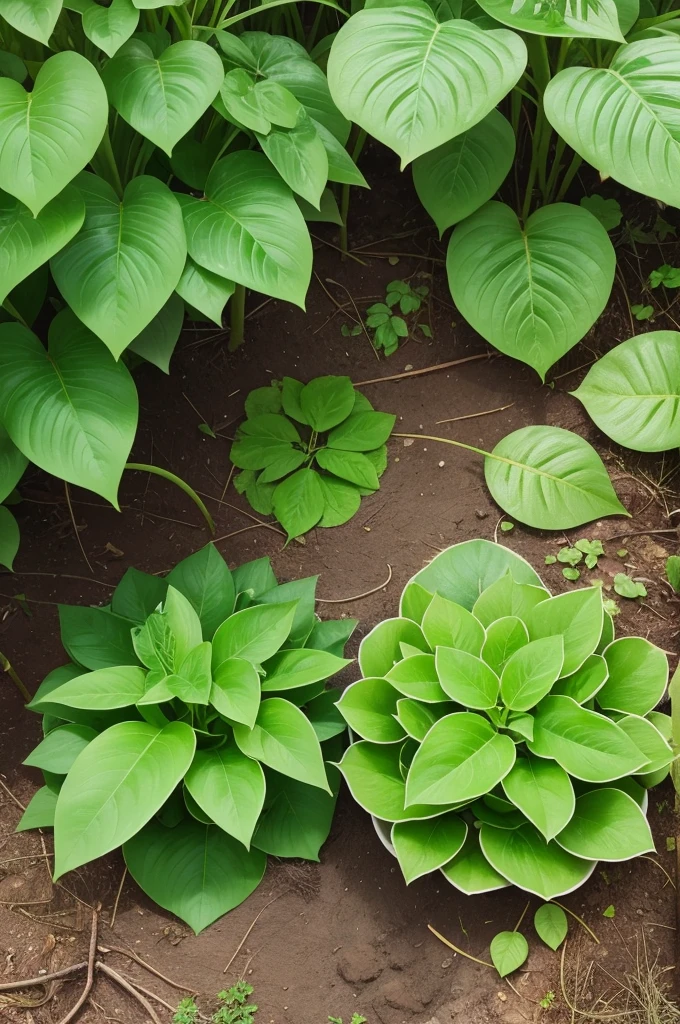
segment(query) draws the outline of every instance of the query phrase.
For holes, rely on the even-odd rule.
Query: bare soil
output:
[[[423,219],[409,180],[402,176],[386,193],[354,196],[354,259],[340,261],[334,229],[315,225],[316,260],[307,313],[250,295],[247,344],[230,356],[224,332],[188,328],[166,379],[148,365],[136,371],[143,414],[133,458],[172,469],[204,494],[217,523],[216,542],[232,566],[267,553],[281,581],[319,573],[320,615],[360,617],[350,651],[378,620],[395,613],[403,583],[440,549],[471,537],[496,538],[532,561],[553,591],[568,589],[559,565],[544,566],[545,556],[582,536],[602,538],[608,553],[594,574],[608,585],[622,568],[648,581],[645,601],[619,600],[618,632],[646,635],[673,654],[677,648],[680,605],[663,579],[664,559],[679,548],[670,512],[678,507],[677,457],[650,458],[619,450],[594,428],[570,394],[595,356],[633,333],[621,283],[595,330],[556,367],[549,387],[524,365],[496,355],[425,375],[365,386],[376,408],[397,413],[401,431],[437,434],[489,449],[511,430],[536,422],[574,429],[596,445],[632,518],[607,519],[564,536],[522,528],[500,534],[501,513],[485,490],[481,458],[438,442],[392,440],[383,484],[345,527],[315,531],[284,549],[281,535],[255,524],[229,480],[229,440],[250,389],[287,374],[306,380],[323,373],[349,374],[356,383],[489,352],[451,306],[443,266],[444,247]],[[489,941],[498,930],[514,928],[528,900],[516,890],[466,898],[437,875],[408,886],[363,813],[344,790],[320,864],[271,861],[263,884],[248,901],[198,936],[149,902],[128,877],[123,881],[113,928],[110,924],[124,868],[119,854],[71,873],[58,888],[49,881],[50,835],[13,834],[21,809],[40,783],[37,773],[20,765],[39,737],[39,718],[24,711],[19,694],[5,675],[0,695],[0,983],[52,971],[87,958],[92,905],[102,904],[99,942],[105,962],[175,1006],[182,994],[112,947],[131,950],[173,980],[197,991],[202,1008],[210,1006],[216,993],[242,975],[254,985],[258,1024],[325,1024],[329,1015],[365,1014],[370,1024],[430,1024],[586,1020],[614,1011],[617,982],[645,956],[660,969],[675,965],[675,856],[666,843],[679,832],[668,785],[651,794],[650,813],[659,856],[604,868],[563,903],[594,929],[599,945],[573,920],[562,972],[559,956],[539,944],[530,925],[536,898],[521,925],[532,946],[529,961],[508,986],[490,969],[445,947],[426,929],[429,922],[467,954],[487,961]],[[25,501],[16,508],[23,536],[15,574],[0,575],[0,646],[32,693],[46,673],[66,659],[60,646],[55,602],[103,604],[128,566],[161,573],[210,539],[195,507],[171,484],[133,472],[124,476],[119,514],[90,493],[72,490],[77,538],[60,483],[35,471],[21,488]],[[343,337],[340,328],[353,311],[381,298],[388,280],[413,276],[433,289],[426,315],[434,340],[408,341],[391,360],[377,359],[365,336]],[[50,989],[42,1006],[0,1002],[2,1021],[57,1024],[74,1004],[84,982],[83,974]],[[85,1024],[112,1020],[140,1024],[151,1017],[110,980],[100,977],[79,1019]],[[639,261],[632,250],[624,256],[631,302],[639,301]],[[373,180],[384,174],[382,155],[373,158]],[[154,1002],[159,1021],[170,1022],[171,1010]],[[669,1022],[680,1017],[650,1015],[633,1020]],[[197,430],[202,420],[216,430],[216,440]],[[550,1011],[538,1006],[549,991],[556,995]],[[385,582],[390,583],[361,600],[348,600]],[[352,665],[338,685],[358,677]],[[242,946],[238,946],[258,913],[263,912]]]

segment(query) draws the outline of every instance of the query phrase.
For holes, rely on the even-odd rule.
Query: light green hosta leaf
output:
[[[111,727],[90,743],[79,756],[68,775],[60,792],[55,815],[55,878],[114,849],[132,837],[157,812],[185,774],[193,758],[196,740],[193,730],[182,722],[172,722],[161,728],[142,722],[126,722]]]
[[[215,274],[271,296],[293,302],[302,307],[311,275],[312,249],[308,231],[291,191],[265,157],[258,153],[242,151],[228,155],[215,165],[207,180],[205,201],[186,196],[182,200],[189,254],[197,263]]]
[[[253,606],[242,610],[231,616],[216,631],[213,641],[213,665],[216,670],[223,661],[234,658],[244,659],[257,665],[271,657],[277,652],[290,633],[295,613],[297,602],[287,602],[283,604],[273,604]]]
[[[550,82],[545,93],[545,112],[550,123],[575,151],[598,170],[602,178],[611,177],[628,187],[672,206],[680,205],[680,139],[678,134],[677,49],[677,36],[636,41],[620,48],[608,68],[589,68],[575,67],[563,69]],[[641,148],[632,143],[632,138],[644,138],[645,143]]]
[[[253,729],[240,724],[234,725],[234,737],[238,746],[245,755],[256,759],[271,768],[294,779],[330,792],[319,743],[312,726],[303,713],[289,701],[276,697],[271,697],[261,703]]]
[[[211,640],[220,624],[230,616],[234,608],[235,590],[233,579],[226,562],[213,544],[208,544],[176,565],[166,577],[167,582],[188,599],[199,617],[205,639]]]
[[[266,868],[266,855],[257,850],[247,851],[242,844],[214,825],[203,825],[188,818],[175,828],[166,828],[157,821],[151,822],[126,843],[123,851],[128,870],[142,890],[156,903],[185,921],[197,933],[242,902],[257,888]]]
[[[634,773],[646,763],[645,756],[624,731],[608,718],[583,708],[567,696],[552,696],[546,698],[536,710],[534,722],[534,740],[528,744],[531,751],[540,757],[553,758],[573,777],[589,782],[608,782]]]
[[[20,84],[9,78],[0,78],[0,188],[18,198],[36,215],[87,165],[97,149],[107,125],[108,103],[105,89],[93,64],[72,50],[54,54],[41,66],[30,94]]]
[[[256,135],[263,151],[284,180],[294,192],[301,196],[315,207],[319,207],[321,195],[328,179],[328,159],[325,148],[309,116],[303,112],[297,124],[292,128],[274,127],[265,135]]]
[[[19,549],[20,539],[20,535],[18,526],[11,512],[4,506],[0,504],[0,563],[11,571],[13,567],[13,562]]]
[[[58,793],[44,785],[33,795],[16,828],[15,832],[20,832],[34,828],[40,828],[53,827]]]
[[[534,926],[538,935],[548,947],[556,951],[568,934],[568,923],[566,915],[563,909],[553,904],[544,904],[536,910],[534,917]]]
[[[502,352],[531,365],[543,380],[549,368],[587,333],[602,312],[610,296],[616,264],[614,248],[605,229],[593,215],[581,207],[563,202],[543,207],[531,215],[523,229],[514,211],[504,203],[490,202],[458,226],[449,240],[447,270],[452,297],[460,312],[483,337]]]
[[[0,324],[0,418],[13,441],[26,457],[46,471],[101,495],[117,507],[118,484],[133,441],[137,425],[138,403],[135,385],[129,373],[76,318],[69,309],[56,316],[50,326],[47,352],[34,334],[17,323]]]
[[[431,648],[441,646],[464,651],[475,656],[479,656],[485,637],[484,629],[478,620],[464,607],[436,594],[423,615],[422,629],[426,639]]]
[[[471,215],[495,195],[511,169],[515,153],[515,136],[509,121],[495,108],[485,118],[463,133],[416,159],[413,165],[413,180],[418,197],[437,227],[441,236],[446,229]]]
[[[84,725],[72,724],[66,724],[53,729],[38,745],[23,762],[23,764],[39,768],[43,770],[61,775],[67,774],[78,756],[98,734],[94,729]]]
[[[178,667],[177,672],[168,676],[166,680],[166,684],[171,693],[187,704],[195,704],[208,705],[211,692],[212,680],[210,668],[211,664],[211,642],[205,641],[188,651]]]
[[[570,697],[578,703],[583,704],[595,696],[605,683],[608,675],[608,667],[604,658],[597,653],[589,656],[576,672],[557,681],[551,691],[555,695],[562,695]]]
[[[116,667],[108,667],[94,670],[67,680],[49,693],[49,703],[56,703],[76,708],[101,710],[128,707],[136,704],[144,694],[146,674],[142,668],[131,665],[121,665]],[[41,703],[36,700],[36,710],[41,710]]]
[[[425,653],[431,653],[421,628],[411,620],[404,618],[383,619],[361,642],[358,656],[360,671],[364,677],[384,677],[396,663],[403,659],[400,648],[400,643],[405,643]]]
[[[555,762],[529,754],[517,759],[514,766],[502,783],[506,795],[538,829],[549,842],[566,826],[573,813],[575,804],[575,797],[572,783],[566,771]]]
[[[647,775],[661,770],[671,763],[674,757],[672,747],[657,726],[657,722],[637,715],[628,715],[619,719],[617,724],[631,739],[635,744],[645,755],[648,760],[644,767],[644,774]],[[663,724],[665,716],[659,715],[659,721]]]
[[[499,828],[516,829],[526,822],[526,817],[509,803],[502,810],[488,805],[487,800],[489,793],[483,799],[475,801],[469,808],[476,822],[491,824]]]
[[[441,870],[447,880],[458,889],[468,895],[484,893],[497,890],[508,886],[508,881],[493,868],[482,852],[479,841],[479,830],[469,829],[466,841],[460,852],[447,864]]]
[[[210,693],[210,702],[220,714],[232,721],[239,722],[249,728],[253,728],[258,714],[261,699],[260,676],[254,664],[242,658],[233,658],[222,662],[214,671],[213,683]]]
[[[139,11],[130,0],[112,0],[110,7],[102,7],[95,3],[87,6],[82,15],[83,31],[90,40],[111,58],[136,30],[139,20]]]
[[[513,654],[528,643],[529,639],[526,627],[520,618],[513,616],[503,616],[488,626],[486,632],[486,638],[482,648],[481,657],[493,670],[497,675],[501,674],[506,663]]]
[[[480,835],[481,848],[491,865],[513,884],[546,900],[568,893],[579,887],[593,873],[595,862],[577,858],[561,848],[555,841],[548,843],[530,823],[516,830],[499,829],[484,823]]]
[[[405,738],[405,730],[396,719],[397,704],[402,694],[383,678],[365,678],[354,683],[345,690],[337,703],[337,707],[352,730],[364,739],[376,743],[392,743]]]
[[[326,690],[308,700],[305,706],[305,713],[312,725],[319,741],[323,743],[327,740],[342,734],[346,728],[345,720],[337,709],[338,690]]]
[[[338,766],[356,802],[372,815],[388,822],[428,819],[441,815],[447,808],[440,805],[417,804],[405,806],[406,787],[400,766],[400,743],[380,745],[364,741],[350,744]]]
[[[472,713],[454,713],[443,718],[434,725],[414,757],[407,780],[407,806],[419,802],[438,804],[462,803],[484,795],[500,782],[511,769],[515,761],[515,745],[509,736],[499,734],[488,721]]]
[[[457,650],[447,647],[436,647],[436,669],[441,686],[449,697],[468,708],[485,710],[496,706],[499,694],[499,679],[495,672],[481,659],[463,650]]]
[[[624,861],[648,852],[656,852],[650,829],[644,813],[633,798],[616,788],[604,788],[595,790],[577,798],[574,815],[564,830],[556,837],[556,841],[566,850],[579,857],[607,861]]]
[[[73,186],[67,186],[61,194],[42,209],[35,219],[23,203],[6,193],[0,192],[0,305],[14,288],[64,247],[80,229],[85,215],[85,208],[79,192]]]
[[[548,694],[561,673],[564,660],[564,642],[562,636],[550,636],[530,642],[512,655],[504,667],[501,679],[501,697],[504,704],[514,711],[524,712],[529,710]]]
[[[562,38],[578,38],[611,40],[621,43],[625,41],[619,25],[617,5],[613,0],[568,0],[558,8],[536,5],[534,0],[523,0],[519,5],[509,0],[477,0],[481,8],[494,19],[518,31]]]
[[[534,606],[549,597],[549,592],[541,587],[516,582],[509,570],[484,590],[475,603],[472,609],[473,615],[487,628],[503,617],[512,615],[524,621]]]
[[[224,308],[235,289],[234,283],[198,265],[195,261],[188,257],[186,264],[176,288],[177,292],[185,301],[221,327]]]
[[[405,879],[407,884],[447,864],[462,849],[469,828],[458,814],[450,813],[422,821],[398,822],[392,828],[391,839]]]
[[[177,589],[169,585],[164,605],[164,617],[174,638],[174,668],[179,669],[186,656],[202,642],[202,632],[200,620],[191,602]]]
[[[62,8],[62,0],[0,0],[0,15],[14,28],[19,32],[46,45],[53,31]]]
[[[174,195],[164,183],[147,174],[133,179],[127,187],[121,202],[110,185],[97,175],[83,173],[76,181],[85,201],[86,215],[82,229],[70,244],[52,260],[51,268],[59,289],[76,314],[108,347],[116,358],[140,333],[164,306],[180,279],[186,261],[186,246],[181,211]]]
[[[331,764],[327,769],[333,795],[268,770],[267,774],[267,796],[265,808],[259,820],[252,845],[276,857],[295,857],[318,862],[320,849],[329,834],[341,779],[340,772]]]
[[[440,684],[434,656],[430,654],[414,654],[396,663],[386,674],[386,678],[401,694],[425,702],[442,702],[448,700],[448,695]]]
[[[439,23],[428,6],[415,0],[407,5],[387,9],[381,8],[364,9],[351,17],[340,30],[333,43],[328,62],[328,81],[332,96],[344,115],[394,150],[401,158],[402,166],[472,127],[489,113],[518,81],[526,65],[526,48],[519,36],[504,29],[487,32],[468,21],[454,20]]]
[[[605,649],[604,656],[608,669],[608,679],[597,694],[597,702],[602,708],[643,716],[655,708],[664,694],[668,680],[668,662],[666,653],[642,637],[626,637],[616,640]]]
[[[234,743],[229,743],[222,748],[197,750],[184,782],[190,793],[206,814],[225,831],[241,842],[248,849],[265,799],[265,781],[263,769],[257,761],[245,756]]]
[[[437,720],[453,710],[457,710],[457,705],[445,704],[438,704],[432,705],[420,702],[412,698],[400,698],[397,703],[397,719],[409,736],[418,741],[422,741]]]
[[[564,645],[564,662],[561,671],[563,675],[570,675],[578,670],[596,649],[602,631],[603,611],[601,589],[587,587],[552,597],[536,606],[527,616],[526,623],[531,641],[560,635]]]
[[[183,40],[168,47],[159,58],[155,58],[149,46],[141,40],[135,39],[127,43],[105,67],[103,75],[111,104],[130,125],[170,156],[175,145],[193,126],[211,104],[218,92],[224,76],[223,65],[216,50],[207,43],[193,40]]]
[[[399,606],[401,616],[412,620],[421,625],[426,610],[432,600],[434,595],[419,584],[412,581],[407,584],[402,593]]]
[[[527,959],[529,952],[529,948],[526,938],[518,931],[503,931],[494,936],[490,945],[490,955],[493,963],[501,979],[519,968]]]
[[[607,353],[592,366],[581,385],[573,393],[582,403],[599,428],[618,444],[637,451],[663,451],[680,446],[680,333],[673,331],[653,331],[625,341]]]

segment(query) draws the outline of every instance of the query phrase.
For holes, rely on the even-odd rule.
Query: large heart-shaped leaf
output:
[[[435,556],[430,563],[418,572],[412,579],[432,594],[437,593],[471,610],[482,593],[496,581],[507,573],[518,583],[542,588],[542,582],[529,562],[509,549],[484,539],[475,539],[454,544]]]
[[[157,812],[185,774],[192,761],[196,743],[194,731],[186,723],[172,722],[161,728],[142,722],[125,722],[111,727],[86,746],[71,769],[60,792],[55,815],[55,877],[113,850],[132,837]]]
[[[263,769],[257,761],[244,755],[233,742],[221,748],[198,750],[186,777],[185,783],[190,793],[206,814],[223,829],[242,843],[248,849],[265,797],[265,779]]]
[[[108,183],[98,176],[86,172],[79,176],[77,183],[85,201],[86,213],[84,225],[73,241],[52,260],[51,268],[59,289],[76,314],[108,347],[116,358],[151,321],[166,303],[180,279],[186,261],[186,245],[181,210],[173,194],[164,183],[153,177],[144,175],[133,179],[127,187],[121,201]]]
[[[435,223],[441,235],[447,228],[466,218],[494,196],[510,171],[515,153],[515,136],[509,121],[495,108],[485,118],[463,133],[416,159],[413,165],[413,180],[419,199]]]
[[[573,393],[582,403],[599,428],[619,445],[638,451],[661,451],[680,447],[680,333],[673,331],[655,331],[629,339],[607,353],[591,367],[581,385]]]
[[[304,300],[311,275],[312,257],[311,241],[301,212],[289,188],[262,154],[241,151],[229,155],[215,165],[208,178],[204,201],[186,196],[181,197],[189,252],[195,262],[218,275],[269,295],[296,303],[304,308]]]
[[[340,29],[331,49],[328,64],[328,80],[332,96],[343,114],[399,154],[403,166],[475,125],[485,117],[514,86],[526,67],[526,47],[518,35],[503,29],[487,31],[461,19],[438,22],[429,6],[419,0],[411,0],[405,5],[388,8],[378,7],[359,11]]]
[[[175,145],[196,123],[215,98],[224,77],[224,68],[216,50],[203,41],[183,40],[171,45],[157,59],[145,41],[134,39],[127,43],[106,66],[103,75],[111,104],[130,125],[170,156]]]
[[[597,693],[597,703],[603,708],[629,714],[644,716],[656,707],[664,694],[668,681],[668,660],[665,652],[643,637],[623,637],[616,640],[605,649],[604,656],[608,670],[608,677],[604,685]]]
[[[405,738],[404,730],[396,718],[397,704],[402,694],[385,679],[375,678],[364,678],[352,684],[345,690],[337,703],[337,707],[353,731],[361,738],[376,743],[391,743]]]
[[[508,886],[508,881],[493,868],[482,852],[479,841],[479,833],[477,829],[473,828],[468,830],[467,838],[461,851],[447,864],[441,870],[445,878],[458,889],[468,895],[494,891]]]
[[[518,31],[563,38],[591,38],[611,40],[621,43],[625,41],[619,23],[616,0],[567,0],[558,7],[534,3],[536,0],[520,0],[519,4],[511,0],[477,0],[480,7],[496,20]]]
[[[52,321],[49,333],[49,345],[47,351],[33,333],[17,323],[0,324],[0,417],[13,441],[26,457],[46,471],[102,495],[117,507],[117,488],[136,432],[138,409],[137,393],[130,373],[122,363],[116,363],[111,355],[69,310],[65,310]]]
[[[645,853],[655,852],[654,842],[645,814],[632,797],[616,788],[602,788],[583,795],[577,799],[574,814],[567,826],[556,838],[557,843],[575,856],[590,859],[616,862],[628,860]]]
[[[33,90],[28,94],[19,83],[7,78],[0,78],[0,187],[23,202],[36,216],[51,199],[57,196],[94,155],[107,125],[108,101],[105,88],[93,64],[72,50],[55,54],[42,65],[36,77]]]
[[[46,45],[53,31],[62,8],[62,0],[0,0],[0,15],[14,28],[21,33]]]
[[[521,522],[538,529],[570,529],[607,515],[629,515],[617,497],[603,463],[596,451],[589,443],[576,434],[558,427],[528,426],[513,432],[502,439],[485,461],[485,479],[494,499],[504,511]]]
[[[570,675],[578,670],[596,650],[602,631],[604,612],[601,592],[597,588],[585,587],[577,590],[557,595],[541,602],[529,611],[524,619],[530,638],[534,642],[545,638],[562,639],[564,657],[561,674]]]
[[[590,212],[573,204],[559,203],[543,207],[530,216],[523,228],[511,207],[491,201],[458,226],[451,236],[447,257],[447,272],[452,296],[460,312],[483,337],[502,352],[529,364],[544,378],[548,369],[583,337],[597,319],[609,299],[615,272],[615,252],[606,230]]]
[[[226,562],[212,543],[208,544],[176,565],[167,576],[167,582],[181,592],[191,603],[200,619],[204,638],[211,641],[219,625],[229,617],[234,609],[235,589],[233,579]]]
[[[35,218],[24,204],[7,193],[0,193],[0,306],[15,286],[21,282],[63,248],[79,230],[84,220],[85,208],[81,195],[75,187],[67,186],[61,194],[42,209]]]
[[[677,86],[678,62],[677,36],[639,40],[619,49],[608,68],[568,68],[559,72],[548,85],[544,99],[547,118],[556,130],[576,152],[596,168],[602,177],[611,177],[628,187],[673,206],[680,206],[680,134],[677,127],[680,114],[680,97]],[[644,139],[644,145],[637,145],[638,139]]]
[[[137,27],[139,20],[139,10],[133,5],[132,0],[112,0],[110,7],[103,7],[94,1],[88,4],[82,14],[83,31],[90,40],[111,58],[130,37]]]

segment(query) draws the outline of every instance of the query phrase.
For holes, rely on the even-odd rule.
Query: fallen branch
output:
[[[0,984],[0,992],[16,991],[21,989],[39,985],[44,985],[51,981],[63,978],[79,972],[89,966],[86,960],[68,967],[64,968],[57,971],[32,978],[13,982]]]

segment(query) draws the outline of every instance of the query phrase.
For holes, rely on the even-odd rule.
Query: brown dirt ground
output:
[[[123,883],[114,929],[108,925],[124,868],[118,854],[74,872],[53,889],[38,834],[12,835],[21,812],[6,791],[0,791],[0,980],[13,980],[68,965],[87,956],[91,904],[102,903],[101,945],[129,948],[175,980],[197,990],[205,1007],[219,990],[243,973],[255,987],[259,1024],[325,1024],[328,1015],[365,1014],[370,1024],[433,1024],[499,1022],[512,1024],[546,1015],[536,1001],[553,990],[552,1020],[573,1020],[560,983],[560,956],[539,945],[525,917],[532,955],[509,987],[490,970],[442,946],[425,928],[430,922],[467,953],[485,960],[495,931],[514,927],[527,901],[515,890],[468,899],[435,875],[406,888],[392,858],[381,846],[366,816],[343,791],[331,835],[318,865],[271,862],[263,884],[249,900],[198,937],[147,900],[129,878]],[[330,371],[365,380],[485,352],[487,348],[450,306],[442,262],[444,248],[424,221],[408,178],[402,176],[387,191],[355,197],[354,242],[365,243],[356,260],[339,261],[334,230],[320,227],[308,313],[251,295],[247,345],[233,356],[215,331],[186,331],[167,380],[149,366],[137,372],[143,412],[133,458],[173,469],[205,494],[217,522],[217,545],[232,565],[268,553],[280,580],[320,573],[319,596],[336,601],[372,589],[392,574],[390,585],[359,601],[320,605],[321,615],[357,615],[361,621],[351,647],[381,618],[394,614],[404,582],[440,549],[470,537],[494,538],[501,513],[487,494],[479,457],[438,443],[390,441],[390,463],[380,491],[364,501],[356,518],[342,528],[316,531],[285,549],[275,531],[253,527],[232,487],[218,503],[229,474],[229,435],[249,390],[285,373],[307,379]],[[616,449],[589,423],[579,403],[568,395],[597,354],[632,334],[623,290],[618,285],[610,307],[590,336],[556,367],[553,387],[541,386],[532,370],[501,356],[365,389],[377,408],[397,412],[401,430],[440,434],[489,449],[509,431],[530,423],[556,424],[577,431],[596,444],[633,519],[609,519],[569,534],[604,539],[608,554],[596,574],[608,583],[623,564],[648,581],[648,600],[621,602],[618,631],[642,634],[675,652],[680,606],[663,580],[663,561],[679,547],[667,513],[677,507],[677,458],[645,458]],[[122,485],[120,515],[89,493],[73,491],[75,518],[92,575],[78,547],[59,482],[35,472],[21,487],[26,500],[17,510],[23,535],[16,575],[0,575],[0,645],[32,692],[48,670],[63,662],[54,603],[102,603],[129,565],[154,573],[166,570],[209,539],[196,510],[179,491],[157,479],[128,472]],[[674,964],[675,899],[664,872],[675,873],[666,838],[678,832],[670,789],[653,793],[649,811],[658,842],[658,860],[608,866],[564,902],[595,930],[602,944],[596,945],[574,921],[563,971],[567,994],[582,1007],[615,994],[618,979],[631,970],[644,941],[650,961],[667,968]],[[344,338],[339,331],[348,314],[336,309],[352,295],[360,309],[381,297],[388,280],[421,273],[434,292],[429,308],[434,340],[408,343],[389,361],[377,361],[365,337]],[[39,783],[36,772],[19,766],[39,737],[39,719],[24,712],[19,697],[6,677],[0,693],[0,780],[25,804]],[[80,1020],[85,1024],[112,1020],[139,1024],[147,1018],[140,1006],[101,977]],[[83,983],[67,981],[43,1007],[0,1005],[0,1020],[39,1024],[57,1023],[73,1004]],[[540,567],[567,539],[518,526],[501,540]],[[105,961],[175,1005],[181,995],[120,953],[108,952]],[[639,301],[638,261],[628,253],[630,302]],[[568,588],[557,566],[545,567],[544,578],[554,591]],[[437,426],[437,421],[510,405],[504,412]],[[254,918],[275,895],[228,970],[223,973]],[[386,158],[371,156],[368,174],[378,181]],[[201,419],[221,432],[216,440],[197,431]],[[160,1021],[170,1022],[170,1010],[155,1003]],[[621,545],[630,551],[624,560],[614,555]],[[340,682],[357,677],[353,666]],[[613,904],[616,918],[601,916]]]

